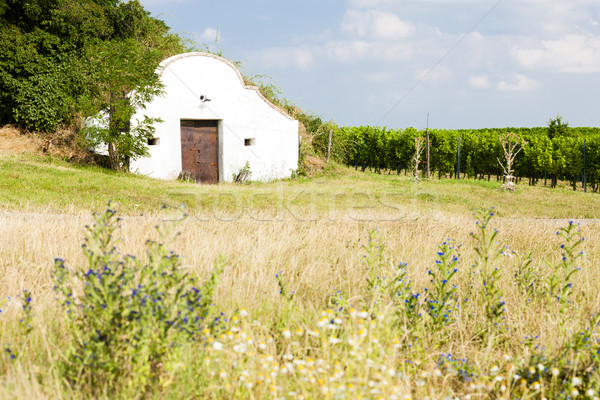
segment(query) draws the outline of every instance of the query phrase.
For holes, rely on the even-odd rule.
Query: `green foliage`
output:
[[[551,118],[548,122],[548,138],[553,139],[556,137],[562,137],[567,135],[568,122],[563,122],[562,116],[558,115],[554,118]]]
[[[505,312],[505,303],[502,299],[503,291],[500,284],[501,274],[501,269],[497,264],[498,259],[501,255],[501,251],[496,244],[496,237],[499,231],[490,228],[490,222],[495,213],[493,209],[488,210],[478,210],[475,215],[478,232],[471,235],[474,239],[476,243],[475,250],[478,256],[476,265],[479,276],[487,320],[489,326],[497,325]]]
[[[556,298],[561,306],[561,311],[565,312],[565,309],[570,302],[570,298],[573,284],[572,279],[574,274],[580,270],[575,261],[584,254],[576,249],[584,243],[584,239],[576,227],[579,225],[570,220],[567,227],[562,227],[556,234],[564,239],[566,243],[561,244],[561,261],[554,267],[552,272],[547,279],[548,294],[552,297]]]
[[[515,282],[522,292],[532,297],[531,299],[538,297],[543,292],[542,287],[542,279],[538,270],[534,267],[532,257],[532,252],[529,252],[526,256],[514,253],[511,254],[519,257],[519,262],[513,277]]]
[[[0,46],[3,50],[0,56],[0,123],[14,123],[25,129],[52,132],[60,125],[68,125],[80,128],[84,118],[97,115],[103,110],[109,118],[107,126],[98,125],[84,134],[93,142],[103,142],[109,149],[112,168],[126,170],[129,160],[146,154],[146,139],[152,136],[152,124],[158,121],[139,116],[140,121],[131,128],[123,124],[142,108],[142,104],[160,92],[160,85],[155,70],[161,60],[186,49],[184,42],[180,37],[171,33],[163,21],[151,17],[137,0],[123,2],[115,0],[38,0],[26,1],[8,0],[0,5]]]
[[[456,248],[447,241],[439,246],[438,254],[439,260],[436,261],[436,267],[427,271],[431,278],[431,288],[426,289],[425,307],[427,312],[430,317],[429,326],[433,332],[437,332],[455,321],[455,312],[458,308],[457,287],[452,280],[458,271],[458,258],[455,254]]]
[[[389,263],[385,256],[385,244],[379,240],[379,234],[375,229],[369,232],[368,243],[362,246],[366,253],[364,258],[367,265],[366,292],[365,303],[369,311],[375,312],[381,301],[387,294],[385,289],[389,281],[388,271]]]
[[[412,283],[409,278],[406,270],[407,264],[399,263],[388,287],[389,296],[392,305],[394,309],[395,319],[394,325],[407,329],[414,330],[418,325],[420,318],[421,305],[419,299],[420,294],[413,291]]]
[[[513,169],[515,178],[528,178],[531,185],[546,177],[554,188],[559,180],[569,180],[574,190],[581,179],[584,169],[583,148],[586,140],[586,169],[587,182],[595,192],[600,190],[600,128],[571,128],[561,122],[553,128],[555,133],[549,128],[516,128],[465,130],[430,130],[430,172],[437,172],[439,177],[455,175],[458,162],[458,139],[461,138],[461,174],[473,178],[500,177],[504,174],[498,161],[505,158],[499,137],[511,132],[523,139],[527,143],[514,159]],[[334,132],[334,141],[341,143],[338,159],[347,165],[372,169],[376,171],[410,169],[412,157],[415,153],[415,137],[424,136],[424,132],[414,128],[398,129],[390,129],[383,127],[359,126],[361,127],[338,127]]]
[[[130,255],[120,255],[115,245],[115,232],[118,227],[116,212],[109,206],[105,213],[96,214],[94,226],[88,228],[83,250],[88,264],[71,270],[66,267],[64,260],[57,259],[54,273],[55,289],[67,314],[69,346],[66,350],[62,370],[65,377],[74,385],[97,395],[118,389],[141,394],[162,375],[164,362],[177,358],[183,345],[199,340],[201,330],[211,324],[209,317],[212,304],[212,296],[223,268],[223,260],[218,261],[211,276],[204,284],[198,285],[195,279],[182,271],[179,257],[165,247],[174,239],[173,226],[158,226],[159,241],[147,240],[147,262]]]
[[[533,351],[528,361],[516,371],[515,379],[519,384],[514,386],[512,393],[517,398],[521,398],[528,394],[537,394],[545,395],[549,398],[562,399],[584,398],[596,399],[599,388],[597,370],[600,365],[600,345],[597,339],[597,328],[600,323],[600,313],[596,313],[590,319],[587,327],[576,332],[570,333],[560,351],[555,357],[547,357],[545,349],[537,349]],[[535,389],[532,393],[530,387]]]
[[[395,268],[385,254],[385,244],[381,240],[379,234],[376,230],[371,230],[369,235],[367,244],[362,246],[366,253],[364,259],[367,265],[367,271],[364,304],[366,311],[372,314],[376,314],[388,309],[394,315],[394,326],[413,331],[418,325],[420,318],[420,311],[419,294],[414,292],[406,270],[407,264],[399,263]]]
[[[32,301],[32,296],[30,290],[23,290],[22,294],[20,297],[22,304],[23,318],[19,321],[23,327],[23,332],[25,336],[29,335],[33,328]]]

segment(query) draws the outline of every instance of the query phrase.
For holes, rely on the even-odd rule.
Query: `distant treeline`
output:
[[[582,180],[585,171],[587,184],[597,192],[600,179],[600,128],[569,127],[559,119],[551,120],[548,127],[462,130],[430,129],[430,171],[440,177],[449,176],[456,176],[460,161],[460,174],[473,178],[481,178],[501,177],[503,173],[499,160],[504,162],[504,154],[499,136],[511,132],[520,135],[527,143],[515,159],[514,175],[520,179],[526,178],[532,186],[541,179],[546,180],[555,187],[558,180],[568,180],[574,188]],[[415,137],[426,137],[426,132],[415,128],[399,129],[388,129],[384,127],[360,126],[362,127],[340,127],[334,130],[334,155],[337,160],[349,165],[364,169],[369,168],[377,171],[410,169],[412,160],[416,150]],[[423,151],[421,171],[426,169],[426,157]],[[458,159],[459,149],[460,139],[460,160]]]

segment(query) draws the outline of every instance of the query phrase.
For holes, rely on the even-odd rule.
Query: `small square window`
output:
[[[160,141],[160,138],[152,138],[148,139],[148,145],[155,146],[155,145],[159,145]]]
[[[255,138],[245,138],[244,141],[245,146],[254,146],[255,144]]]

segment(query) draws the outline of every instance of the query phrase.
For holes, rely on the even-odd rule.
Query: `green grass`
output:
[[[311,209],[316,216],[342,208],[368,210],[376,213],[441,212],[460,215],[477,208],[497,207],[503,215],[518,218],[599,218],[600,204],[597,193],[585,193],[564,188],[531,187],[525,184],[519,185],[515,193],[501,192],[499,181],[435,179],[414,183],[409,177],[362,172],[335,165],[316,178],[301,178],[268,183],[253,183],[245,185],[223,184],[212,186],[202,186],[182,182],[157,180],[134,174],[120,174],[103,168],[72,165],[57,159],[26,156],[0,158],[0,202],[6,209],[21,210],[34,210],[43,209],[50,212],[87,212],[100,209],[110,200],[117,202],[123,214],[155,213],[163,203],[174,207],[182,203],[193,213],[209,213],[232,217],[244,212],[261,213],[278,205],[293,214],[295,209]]]

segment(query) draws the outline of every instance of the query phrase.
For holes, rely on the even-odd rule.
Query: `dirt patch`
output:
[[[0,154],[21,154],[25,153],[30,154],[37,154],[39,150],[39,141],[31,134],[28,135],[13,127],[9,126],[0,128]]]
[[[73,129],[59,128],[56,132],[50,133],[34,133],[26,131],[8,125],[0,128],[0,155],[18,155],[22,154],[39,155],[49,155],[70,161],[85,164],[92,164],[96,163],[93,155],[77,142],[77,134]]]

